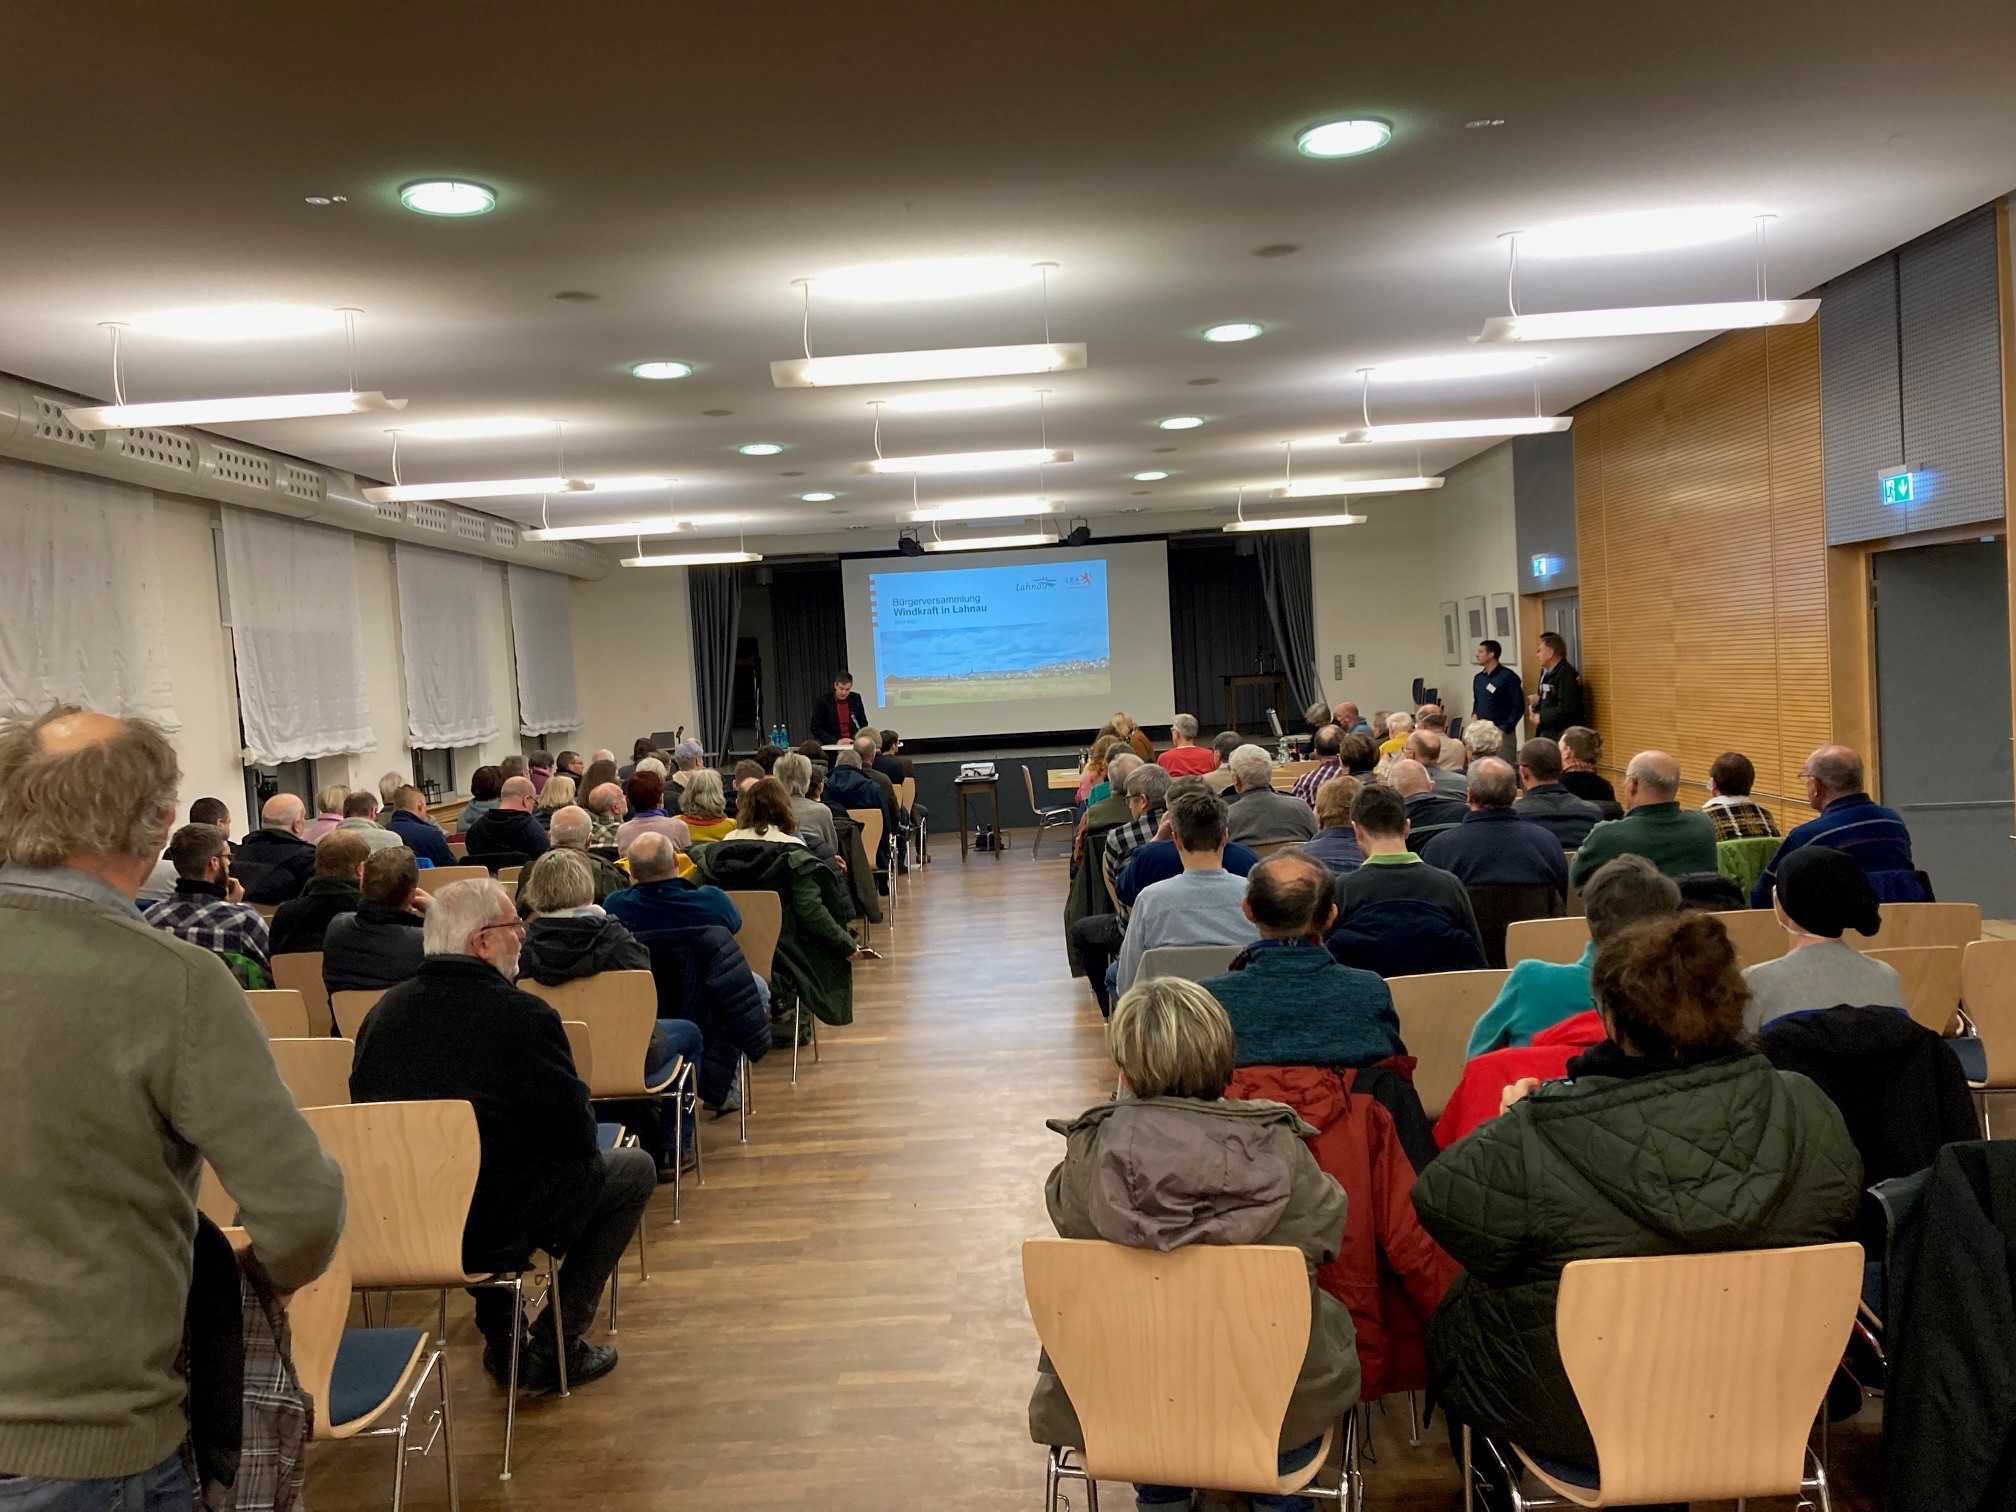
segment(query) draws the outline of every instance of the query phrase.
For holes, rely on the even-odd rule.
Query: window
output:
[[[455,790],[455,768],[454,751],[445,749],[417,749],[413,750],[415,783],[422,791],[430,806],[447,799]]]
[[[300,760],[276,766],[255,765],[246,768],[247,831],[258,827],[258,817],[265,801],[279,793],[289,793],[301,798],[312,816],[316,787],[315,764],[313,760]]]

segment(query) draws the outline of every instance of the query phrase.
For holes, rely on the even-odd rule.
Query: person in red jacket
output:
[[[1433,1131],[1438,1148],[1446,1148],[1484,1123],[1498,1116],[1505,1105],[1505,1094],[1516,1086],[1529,1091],[1540,1082],[1565,1077],[1568,1061],[1607,1038],[1599,1013],[1592,1009],[1539,1030],[1528,1045],[1498,1049],[1470,1058]]]

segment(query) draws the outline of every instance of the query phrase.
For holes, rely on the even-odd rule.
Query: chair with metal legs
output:
[[[563,1020],[563,1028],[566,1033],[576,1074],[584,1083],[589,1082],[593,1061],[592,1037],[588,1024],[577,1020]],[[618,1122],[597,1122],[597,1146],[600,1151],[639,1147],[640,1139]],[[613,1335],[618,1332],[618,1308],[620,1288],[620,1266],[611,1270],[610,1279],[608,1332]],[[637,1243],[641,1282],[649,1279],[647,1248],[646,1213],[639,1213]]]
[[[741,915],[742,927],[734,935],[752,974],[771,984],[783,921],[782,900],[775,892],[764,890],[730,890],[726,894]],[[740,1067],[741,1093],[741,1143],[747,1143],[747,1120],[750,1109],[751,1067],[745,1058]],[[802,996],[794,1007],[793,1030],[794,1047],[792,1084],[796,1084],[797,1045],[802,1001]],[[813,1033],[816,1058],[816,1020]]]
[[[883,811],[879,808],[850,808],[845,811],[860,830],[863,850],[878,881],[887,880],[890,891],[884,895],[888,901],[888,921],[893,932],[896,907],[894,879],[889,868],[875,867],[874,859],[881,844],[884,832],[885,818]],[[863,946],[872,945],[872,924],[863,917]]]
[[[1045,807],[1039,805],[1032,772],[1027,763],[1023,763],[1022,768],[1029,805],[1036,818],[1036,831],[1032,845],[1032,858],[1040,854],[1040,846],[1044,833],[1051,829],[1076,828],[1078,817],[1075,804]]]

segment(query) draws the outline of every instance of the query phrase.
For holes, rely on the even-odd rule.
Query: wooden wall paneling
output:
[[[1583,674],[1589,714],[1598,730],[1605,727],[1611,681],[1608,624],[1609,601],[1602,458],[1603,408],[1599,399],[1581,407],[1575,414],[1573,455],[1578,563],[1578,592]],[[1580,563],[1593,564],[1590,571],[1579,570]]]
[[[1605,485],[1611,592],[1611,650],[1617,673],[1605,732],[1609,761],[1621,767],[1636,750],[1670,747],[1679,721],[1672,690],[1675,679],[1672,598],[1675,544],[1671,536],[1671,485],[1667,468],[1667,371],[1659,368],[1615,392],[1606,403]]]
[[[1999,316],[2004,439],[2005,519],[2004,552],[2016,553],[2016,236],[2012,236],[2012,199],[2005,197],[1996,203],[1996,223],[1999,283]],[[2016,639],[2016,554],[2009,563],[2011,637]],[[2011,654],[2012,682],[2016,682],[2016,654]],[[2016,740],[2016,718],[2012,718],[2012,740]],[[2012,696],[2012,711],[2016,711],[2016,696]]]
[[[1781,760],[1771,788],[1779,795],[1780,821],[1801,822],[1806,816],[1800,772],[1811,750],[1836,738],[1830,641],[1825,506],[1821,446],[1818,324],[1762,330],[1769,362],[1767,401],[1771,432],[1771,507],[1776,646],[1779,670],[1778,711]]]

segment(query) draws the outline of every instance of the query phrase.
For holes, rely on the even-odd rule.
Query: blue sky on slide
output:
[[[1061,663],[1105,661],[1110,655],[1106,562],[1093,561],[870,574],[869,591],[878,678],[937,678],[1020,672]]]

